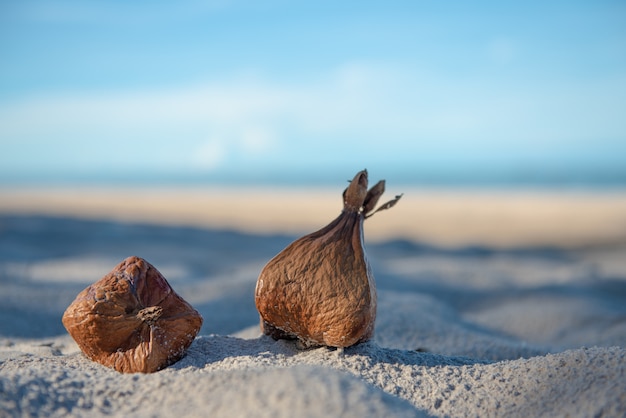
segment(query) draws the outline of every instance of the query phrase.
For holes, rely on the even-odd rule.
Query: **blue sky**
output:
[[[349,177],[366,166],[374,177],[416,182],[505,180],[585,182],[592,178],[626,180],[626,4],[622,1],[529,1],[525,2],[461,1],[352,2],[230,1],[25,1],[0,2],[0,181],[253,181],[332,181]]]

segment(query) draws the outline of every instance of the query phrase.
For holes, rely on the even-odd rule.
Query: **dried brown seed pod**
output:
[[[102,279],[83,290],[66,310],[62,319],[64,326],[86,356],[92,360],[123,373],[143,372],[148,373],[157,371],[179,360],[184,354],[195,338],[203,322],[201,315],[175,292],[158,270],[146,261],[137,257],[128,257]]]
[[[305,346],[324,345],[338,347],[346,347],[369,340],[373,334],[376,311],[376,292],[374,278],[365,253],[363,239],[363,220],[375,213],[374,208],[386,185],[382,180],[368,191],[368,172],[364,170],[357,174],[343,194],[344,206],[342,213],[328,225],[320,230],[296,240],[268,262],[261,272],[256,284],[255,303],[260,314],[262,332],[276,338],[297,339]],[[378,210],[390,208],[400,199],[401,195],[383,205]]]

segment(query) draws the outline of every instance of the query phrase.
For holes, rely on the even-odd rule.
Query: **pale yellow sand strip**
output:
[[[366,239],[374,241],[395,238],[405,238],[440,245],[452,246],[472,244],[499,246],[551,245],[568,247],[626,242],[626,190],[596,192],[588,191],[573,191],[389,189],[381,202],[391,199],[397,193],[404,192],[404,196],[397,206],[366,221]],[[235,188],[213,187],[157,188],[109,187],[57,188],[0,188],[0,213],[46,214],[136,222],[155,222],[165,224],[231,229],[259,233],[307,233],[322,227],[340,213],[341,207],[341,190],[313,188]]]

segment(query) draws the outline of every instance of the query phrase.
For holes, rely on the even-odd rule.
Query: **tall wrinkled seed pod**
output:
[[[62,318],[64,326],[86,356],[92,360],[123,373],[132,373],[136,372],[149,373],[157,371],[181,359],[199,331],[203,321],[201,315],[175,292],[158,270],[146,261],[137,257],[129,257],[117,266],[107,275],[81,292],[66,310]]]
[[[368,172],[364,170],[357,174],[343,194],[343,210],[339,216],[325,227],[293,242],[266,264],[256,283],[255,302],[260,315],[262,332],[276,339],[298,339],[305,347],[322,345],[336,347],[346,347],[369,340],[373,334],[376,315],[376,292],[374,278],[364,249],[363,236],[363,220],[379,210],[390,208],[400,199],[400,195],[373,211],[385,188],[385,181],[380,181],[368,191]]]

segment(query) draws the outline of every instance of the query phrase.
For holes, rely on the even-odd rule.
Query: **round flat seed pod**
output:
[[[81,292],[66,310],[62,319],[64,326],[86,356],[92,360],[123,373],[151,373],[167,367],[182,358],[199,331],[203,321],[201,315],[175,292],[158,270],[142,258],[136,257],[129,257],[118,265],[107,275]]]

